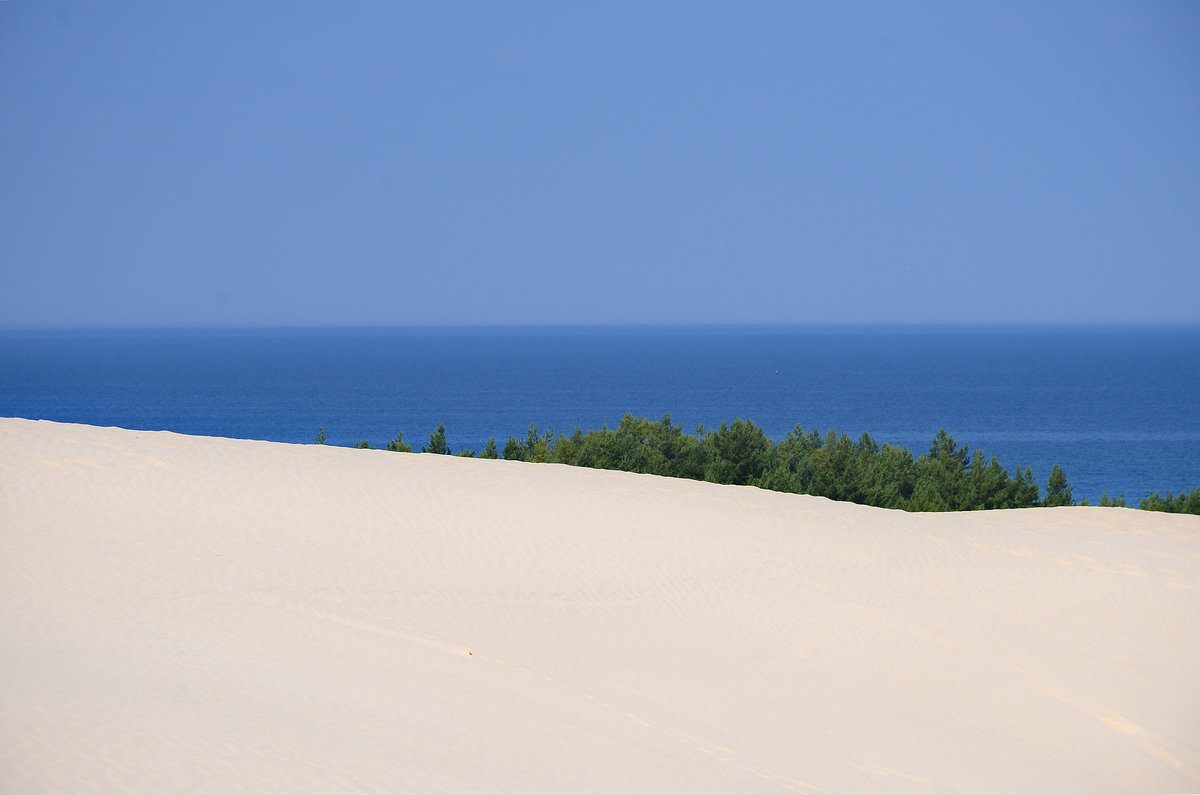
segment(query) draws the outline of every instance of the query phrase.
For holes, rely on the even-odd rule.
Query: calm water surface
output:
[[[939,426],[1008,467],[1030,465],[1043,484],[1053,462],[1062,463],[1078,497],[1125,493],[1136,499],[1151,489],[1180,491],[1200,485],[1200,328],[708,328],[240,330],[61,332],[0,332],[0,415],[288,442],[310,442],[321,425],[329,443],[347,445],[364,438],[379,446],[400,431],[417,449],[437,423],[445,423],[451,448],[480,449],[488,437],[523,436],[530,423],[562,431],[616,424],[627,411],[656,419],[668,412],[689,431],[739,417],[752,418],[777,440],[795,426],[862,433],[924,453]]]

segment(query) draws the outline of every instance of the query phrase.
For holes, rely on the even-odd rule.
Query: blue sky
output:
[[[1198,323],[1200,313],[1200,4],[1192,3],[456,3],[53,3],[7,0],[0,13],[0,327],[620,323]]]

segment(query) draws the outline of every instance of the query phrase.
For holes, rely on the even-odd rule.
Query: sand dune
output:
[[[907,514],[751,489],[564,467],[222,439],[0,419],[0,778],[5,791],[299,791],[842,792],[1195,791],[1200,783],[1200,519],[1119,509],[1069,508],[940,515]]]

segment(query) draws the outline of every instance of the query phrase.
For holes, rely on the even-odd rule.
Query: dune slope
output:
[[[139,790],[733,792],[1187,791],[1200,785],[1200,519],[1119,509],[1069,508],[934,515],[908,514],[758,490],[558,466],[255,442],[5,419],[0,420],[0,776],[5,791]]]

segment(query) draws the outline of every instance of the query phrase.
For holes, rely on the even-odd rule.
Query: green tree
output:
[[[730,425],[722,423],[717,431],[710,432],[708,438],[713,453],[705,472],[705,479],[712,482],[741,485],[751,485],[764,474],[768,463],[771,444],[764,431],[752,421],[736,418]]]
[[[554,443],[553,455],[555,462],[584,467],[594,467],[594,461],[591,450],[588,446],[581,428],[576,427],[570,437],[561,434]]]
[[[1200,486],[1190,490],[1185,497],[1181,494],[1182,501],[1181,512],[1196,515],[1200,515]]]
[[[823,444],[821,436],[815,429],[806,433],[798,423],[780,443],[772,446],[767,471],[760,484],[765,488],[775,488],[771,484],[786,486],[785,491],[821,496],[817,463],[813,457]],[[824,457],[820,463],[824,466]]]
[[[323,426],[320,426],[315,437],[315,443],[319,445],[324,445],[326,442],[326,437],[325,432]]]
[[[449,454],[450,450],[447,444],[445,433],[444,424],[439,424],[437,430],[431,433],[428,444],[422,447],[421,453],[445,454]]]
[[[1010,493],[1009,484],[1010,480],[1007,471],[1002,469],[997,458],[993,457],[986,465],[982,451],[976,449],[969,470],[969,477],[967,507],[973,510],[988,510],[1009,507],[1008,502]]]
[[[671,476],[696,480],[703,480],[710,451],[705,442],[705,435],[702,423],[697,428],[694,435],[688,434],[682,430],[682,426],[678,426],[678,443],[673,452],[673,456],[669,463]]]
[[[614,430],[606,425],[586,433],[577,427],[569,437],[530,425],[524,440],[509,436],[502,453],[505,459],[556,463],[683,477],[815,495],[894,509],[933,511],[1032,507],[1036,505],[1073,505],[1072,490],[1060,465],[1053,466],[1043,502],[1031,468],[1016,468],[1010,477],[997,460],[961,446],[942,428],[935,437],[928,454],[916,459],[908,448],[877,443],[865,432],[854,442],[845,433],[806,431],[799,424],[779,443],[772,442],[758,425],[740,418],[711,432],[698,425],[694,434],[687,434],[666,414],[657,423],[628,413]],[[1200,488],[1179,494],[1151,492],[1140,504],[1141,509],[1200,514]],[[449,453],[443,425],[439,425],[422,452]],[[386,445],[388,450],[412,452],[400,433]],[[481,457],[494,459],[500,454],[493,436],[484,448]],[[1125,506],[1124,495],[1113,499],[1104,494],[1099,501],[1101,506]],[[324,444],[324,428],[319,429],[317,441]],[[456,455],[475,456],[475,451],[463,450]],[[365,439],[355,447],[370,448]]]
[[[873,473],[875,501],[871,503],[879,507],[895,509],[907,509],[916,484],[916,472],[915,463],[911,451],[907,448],[896,447],[886,443],[880,446],[879,456],[874,465]]]
[[[527,461],[528,459],[525,446],[518,440],[514,437],[510,435],[505,444],[502,453],[504,459],[511,460]]]
[[[356,449],[372,449],[370,444],[369,444],[368,440],[364,439],[353,446]]]
[[[1145,498],[1140,501],[1139,506],[1142,510],[1162,511],[1166,512],[1195,514],[1200,515],[1200,486],[1186,493],[1182,492],[1173,496],[1171,491],[1166,491],[1164,496],[1160,496],[1157,491],[1153,491]]]
[[[917,460],[917,480],[913,498],[921,511],[958,510],[970,507],[968,467],[971,453],[966,445],[959,447],[953,437],[942,427],[935,436],[928,454]]]
[[[548,463],[553,461],[552,441],[555,435],[553,429],[539,434],[536,424],[531,424],[527,432],[527,437],[524,443],[527,455],[526,460],[541,463]]]
[[[757,485],[761,488],[774,491],[793,493],[799,493],[798,479],[794,473],[784,465],[776,464],[767,470],[759,479]]]
[[[1017,468],[1012,479],[1009,484],[1009,494],[1008,499],[1004,507],[1009,508],[1023,508],[1032,507],[1038,504],[1040,497],[1040,488],[1034,480],[1032,469],[1027,465],[1023,470]]]
[[[666,474],[666,460],[656,443],[654,425],[646,418],[635,417],[631,414],[625,414],[613,434],[611,452],[613,468],[624,471],[657,474]]]
[[[386,448],[388,451],[409,453],[412,452],[412,446],[403,442],[402,436],[402,432],[398,432],[396,436],[386,444]]]
[[[1075,505],[1072,496],[1072,488],[1068,484],[1066,475],[1060,466],[1056,462],[1052,468],[1048,481],[1046,495],[1042,502],[1043,506],[1050,507]]]

